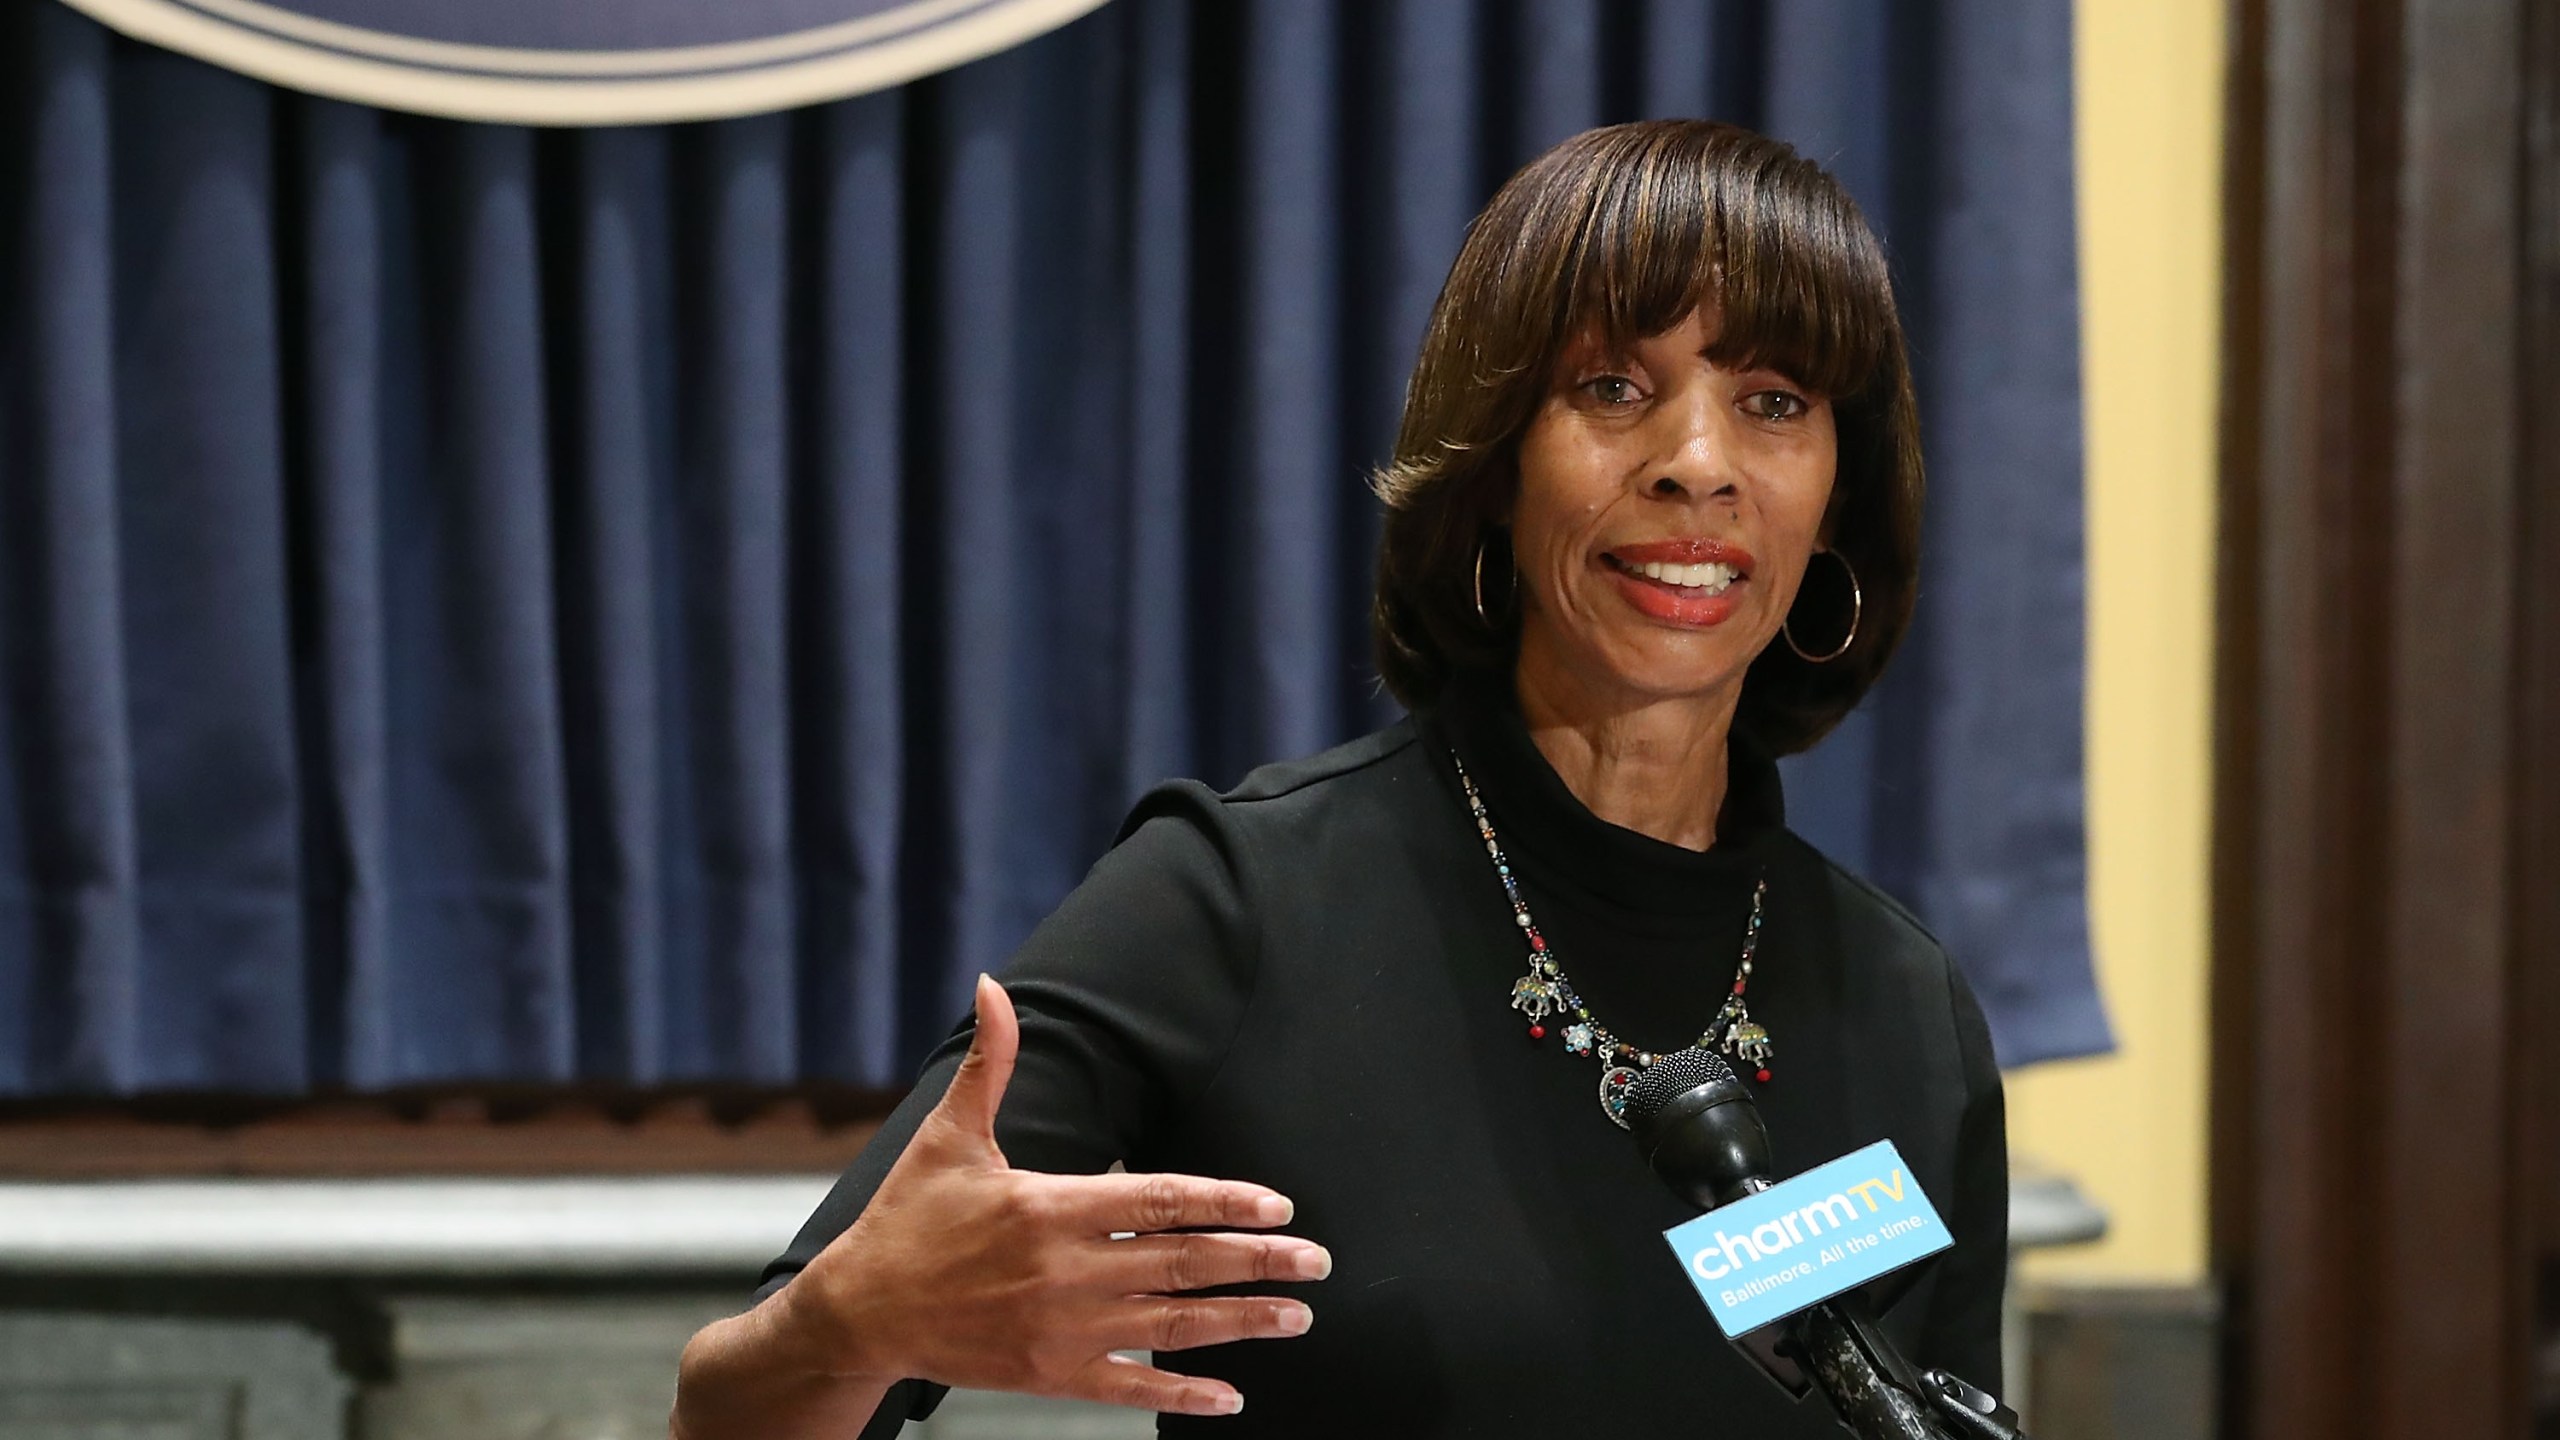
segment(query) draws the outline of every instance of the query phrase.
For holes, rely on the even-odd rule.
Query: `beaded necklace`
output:
[[[1527,1019],[1530,1040],[1543,1041],[1549,1016],[1571,1016],[1562,1036],[1570,1054],[1595,1056],[1603,1070],[1597,1098],[1605,1117],[1624,1130],[1626,1102],[1640,1074],[1665,1057],[1627,1044],[1597,1021],[1569,981],[1531,915],[1481,797],[1461,758],[1450,752],[1476,826],[1528,945],[1528,973],[1512,986],[1510,1005]],[[1745,1000],[1762,925],[1767,882],[1765,874],[1756,880],[1735,979],[1724,1003],[1705,1031],[1693,1043],[1697,1049],[1721,1050],[1752,1069],[1758,1082],[1769,1083],[1774,1046],[1765,1028],[1750,1019]]]

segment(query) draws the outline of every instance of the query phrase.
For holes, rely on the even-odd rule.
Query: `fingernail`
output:
[[[1286,1306],[1279,1310],[1276,1317],[1277,1328],[1285,1335],[1302,1335],[1312,1326],[1312,1312],[1304,1306]]]
[[[1295,1268],[1298,1275],[1306,1279],[1319,1280],[1327,1278],[1332,1273],[1333,1263],[1329,1251],[1319,1246],[1312,1246],[1298,1252],[1295,1257]]]
[[[1199,1408],[1205,1413],[1211,1414],[1232,1415],[1240,1412],[1243,1405],[1243,1398],[1240,1393],[1231,1390],[1210,1394]]]
[[[1293,1203],[1285,1197],[1274,1195],[1263,1197],[1257,1204],[1255,1215],[1261,1223],[1271,1225],[1287,1224],[1292,1218],[1294,1213]]]

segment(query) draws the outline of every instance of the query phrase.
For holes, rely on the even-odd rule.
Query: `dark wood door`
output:
[[[2537,1279],[2560,1249],[2560,1044],[2560,451],[2555,289],[2555,24],[2551,0],[2241,0],[2234,11],[2229,182],[2229,278],[2217,748],[2214,1247],[2231,1306],[2227,1433],[2259,1440],[2454,1440],[2525,1435],[2551,1403],[2537,1368],[2560,1297],[2536,1305]]]

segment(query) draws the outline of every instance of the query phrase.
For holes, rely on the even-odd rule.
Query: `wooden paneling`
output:
[[[2541,1279],[2528,1379],[2536,1436],[2560,1440],[2560,4],[2529,6],[2524,53],[2524,275],[2520,302],[2522,358],[2520,533],[2524,536],[2518,633],[2519,682],[2517,926],[2524,963],[2525,1100],[2516,1141],[2531,1167],[2529,1242]]]
[[[2233,30],[2229,333],[2217,796],[2215,1254],[2231,1290],[2233,1435],[2431,1440],[2522,1434],[2536,1140],[2531,963],[2544,899],[2528,897],[2552,797],[2532,758],[2548,733],[2549,567],[2531,494],[2534,329],[2528,231],[2527,18],[2524,0],[2243,0]]]
[[[2384,834],[2385,964],[2377,1057],[2387,1077],[2379,1114],[2376,1368],[2379,1434],[2395,1436],[2515,1436],[2522,1432],[2522,1323],[2528,1256],[2520,1243],[2526,1164],[2516,1145],[2521,959],[2513,917],[2517,830],[2519,483],[2522,5],[2456,0],[2408,0],[2404,19],[2394,329],[2387,685],[2389,818]]]

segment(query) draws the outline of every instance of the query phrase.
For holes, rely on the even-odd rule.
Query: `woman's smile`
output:
[[[1751,555],[1736,544],[1707,538],[1686,538],[1628,544],[1602,551],[1598,560],[1628,603],[1648,618],[1673,625],[1704,628],[1724,623],[1740,606],[1753,563]]]

